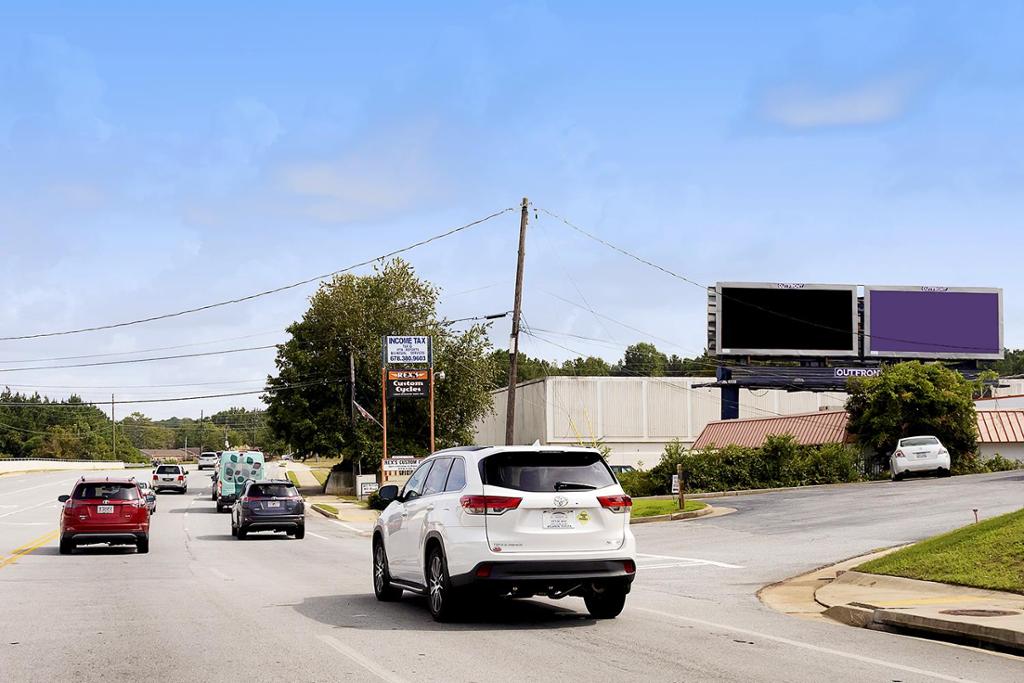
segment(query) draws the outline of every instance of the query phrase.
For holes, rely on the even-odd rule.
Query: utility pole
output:
[[[204,449],[204,431],[203,426],[204,416],[204,412],[205,411],[201,410],[201,414],[199,426],[200,446],[201,453]]]
[[[112,442],[113,456],[116,461],[116,431],[115,408],[115,404],[114,395],[112,392],[111,399],[111,411],[112,433]]]
[[[510,339],[510,363],[507,396],[506,427],[505,444],[512,445],[514,440],[515,410],[516,385],[517,381],[517,366],[524,266],[526,229],[527,229],[529,204],[528,198],[524,197],[522,202],[516,277],[513,313],[512,328]]]
[[[351,346],[349,349],[349,365],[350,409],[350,423],[353,436],[353,445],[355,445],[356,420],[355,377],[355,369],[354,354]],[[361,475],[361,454],[356,459],[357,475]]]

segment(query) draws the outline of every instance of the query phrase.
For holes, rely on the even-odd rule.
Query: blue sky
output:
[[[535,204],[703,283],[741,280],[1002,286],[1007,345],[1024,346],[1024,280],[1013,260],[1021,247],[1024,50],[1018,36],[1024,13],[1018,3],[542,3],[276,3],[105,3],[101,9],[38,2],[4,10],[0,28],[0,242],[6,272],[0,283],[0,327],[6,335],[114,322],[226,299],[339,268],[530,198]],[[530,227],[524,308],[527,322],[567,347],[613,359],[641,335],[593,314],[593,310],[651,334],[667,353],[698,354],[704,345],[704,294],[581,238],[542,214]],[[44,340],[0,342],[0,361],[117,352],[242,337],[182,351],[274,343],[304,309],[310,286],[246,304],[132,328]],[[139,398],[253,388],[272,367],[272,351],[146,365],[5,373],[3,379],[61,395],[74,386],[88,398],[110,395]],[[511,304],[517,217],[511,214],[409,256],[421,274],[444,287],[443,313],[453,318],[506,310]],[[148,407],[157,417],[258,401],[247,398]],[[526,353],[564,359],[569,351],[527,338]],[[497,324],[493,339],[503,345],[508,323]],[[234,384],[172,387],[153,386],[215,381]]]

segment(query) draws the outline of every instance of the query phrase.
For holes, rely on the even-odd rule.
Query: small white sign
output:
[[[403,457],[405,458],[389,458],[384,460],[383,469],[389,472],[398,473],[411,474],[419,466],[420,460],[413,458]]]
[[[679,474],[673,474],[672,477],[671,489],[671,493],[675,494],[679,493],[680,489]]]
[[[431,338],[426,336],[386,336],[385,341],[385,364],[429,364],[431,360]]]

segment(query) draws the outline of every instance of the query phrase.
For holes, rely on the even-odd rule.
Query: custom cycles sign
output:
[[[387,398],[399,398],[403,397],[422,398],[429,397],[429,370],[388,370],[387,375]]]

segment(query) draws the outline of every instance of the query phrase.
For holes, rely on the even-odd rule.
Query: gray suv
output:
[[[304,501],[293,484],[288,480],[248,480],[244,484],[240,494],[232,504],[231,534],[242,541],[250,531],[282,531],[298,539],[304,538]]]

